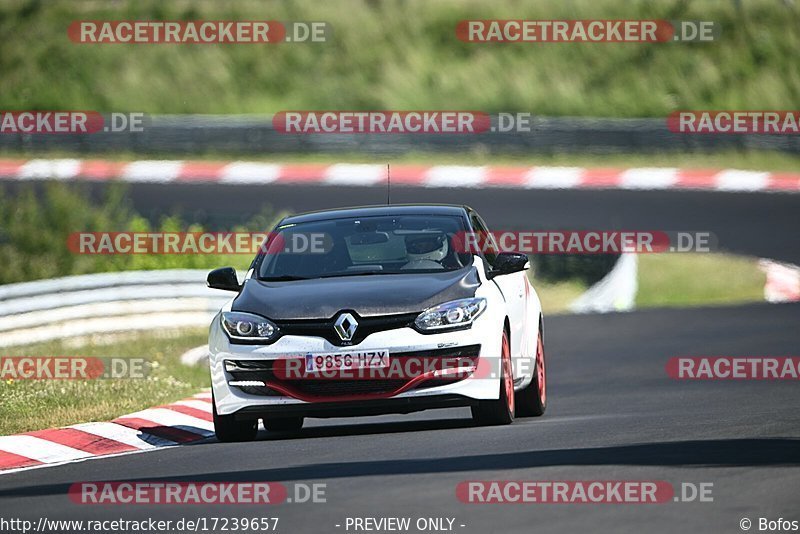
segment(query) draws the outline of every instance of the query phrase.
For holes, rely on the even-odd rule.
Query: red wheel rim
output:
[[[546,372],[544,352],[541,333],[541,331],[538,336],[537,345],[537,379],[540,401],[543,406],[546,402]]]
[[[504,333],[502,341],[502,359],[503,371],[504,385],[508,409],[510,414],[514,413],[515,404],[513,378],[512,364],[511,363],[509,342],[506,335]]]

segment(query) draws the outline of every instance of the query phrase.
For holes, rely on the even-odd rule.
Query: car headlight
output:
[[[453,329],[468,328],[472,323],[486,308],[486,298],[468,298],[448,302],[435,306],[424,311],[416,318],[415,323],[416,328],[423,332],[429,332]]]
[[[232,340],[251,341],[270,341],[276,338],[279,331],[276,325],[264,317],[249,313],[239,312],[223,312],[221,315],[221,324],[228,335]]]

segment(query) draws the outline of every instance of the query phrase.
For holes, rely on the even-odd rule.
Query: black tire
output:
[[[234,415],[218,415],[215,401],[212,395],[212,408],[214,428],[217,439],[221,442],[242,442],[254,440],[258,432],[257,420],[246,420],[242,421],[236,420]]]
[[[302,427],[304,423],[304,417],[284,417],[280,418],[263,418],[263,427],[268,431],[277,432],[284,432],[299,431]]]
[[[545,413],[547,404],[546,391],[546,362],[541,324],[540,325],[537,343],[537,353],[533,379],[530,384],[516,394],[517,415],[521,417],[536,417],[541,416]]]
[[[500,384],[500,394],[497,400],[478,401],[477,405],[471,408],[472,416],[475,423],[482,426],[506,425],[513,422],[515,415],[515,396],[513,392],[513,374],[511,370],[510,349],[508,335],[504,330],[501,345]],[[509,396],[509,386],[511,392]]]

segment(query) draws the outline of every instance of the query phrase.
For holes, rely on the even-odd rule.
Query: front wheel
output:
[[[214,428],[217,439],[221,442],[241,442],[254,440],[257,434],[257,420],[246,420],[242,421],[236,420],[234,415],[221,415],[217,413],[215,400],[212,395],[212,408]]]
[[[519,415],[524,417],[531,416],[540,416],[545,413],[547,402],[546,392],[547,388],[545,354],[544,350],[542,330],[540,325],[538,336],[535,368],[534,375],[529,385],[517,393],[517,402]]]
[[[500,392],[499,399],[478,401],[478,405],[471,407],[473,420],[479,425],[506,425],[513,422],[515,414],[515,400],[512,367],[508,335],[504,330],[501,345],[500,378]]]

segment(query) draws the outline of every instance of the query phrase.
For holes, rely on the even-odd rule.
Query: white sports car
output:
[[[306,417],[335,417],[415,412],[423,409],[469,406],[477,424],[509,424],[517,416],[542,416],[546,406],[546,378],[540,301],[525,272],[529,266],[527,255],[470,250],[463,237],[488,232],[482,219],[470,207],[442,205],[392,205],[324,211],[287,217],[273,230],[240,284],[232,267],[217,269],[208,274],[208,286],[238,293],[213,319],[209,336],[214,425],[219,441],[241,441],[255,439],[259,419],[269,431],[299,431]]]

